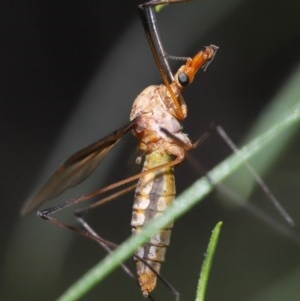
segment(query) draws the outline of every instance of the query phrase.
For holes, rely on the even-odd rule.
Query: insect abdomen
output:
[[[139,232],[140,230],[146,222],[163,213],[163,212],[173,201],[175,194],[175,182],[172,167],[167,167],[145,175],[140,178],[136,189],[135,198],[133,206],[133,211],[131,224],[133,233]],[[136,252],[136,255],[144,260],[148,265],[136,258],[137,273],[140,286],[143,293],[146,297],[155,288],[157,276],[160,270],[161,264],[164,261],[166,249],[170,242],[170,237],[173,223],[162,229],[154,236],[142,247]],[[171,156],[165,152],[157,151],[147,155],[145,159],[143,171],[163,164],[168,163],[172,160]],[[151,268],[155,271],[154,273]]]

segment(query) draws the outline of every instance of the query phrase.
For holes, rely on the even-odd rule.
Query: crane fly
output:
[[[136,186],[131,225],[133,234],[139,232],[145,223],[162,213],[172,202],[175,196],[175,183],[173,167],[184,160],[185,153],[195,147],[188,137],[182,130],[181,122],[187,117],[187,106],[181,94],[182,90],[193,82],[194,77],[200,69],[205,69],[215,56],[218,47],[213,44],[202,49],[191,58],[184,58],[185,62],[173,76],[168,61],[168,57],[163,49],[156,25],[155,12],[155,6],[161,4],[183,2],[183,0],[170,0],[168,1],[151,1],[140,5],[139,10],[143,23],[148,41],[156,63],[163,79],[163,84],[149,86],[140,93],[135,100],[132,107],[129,124],[81,150],[70,157],[61,165],[33,198],[26,202],[22,210],[23,215],[30,213],[46,201],[59,195],[69,188],[77,185],[89,176],[101,162],[105,156],[127,132],[131,131],[138,141],[138,146],[145,156],[142,172],[109,188],[115,187],[138,178],[138,182]],[[148,296],[155,288],[161,265],[164,260],[166,249],[169,244],[173,224],[169,224],[166,228],[162,229],[137,251],[135,257],[138,281],[143,295]],[[51,221],[50,214],[82,200],[80,198],[51,208],[40,211],[39,215],[45,219]]]

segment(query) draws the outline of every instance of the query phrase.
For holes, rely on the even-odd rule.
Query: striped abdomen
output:
[[[131,225],[133,233],[139,232],[141,228],[146,222],[159,215],[172,203],[175,195],[175,182],[173,172],[173,168],[167,167],[145,175],[140,178],[136,188]],[[157,276],[160,270],[161,264],[164,260],[166,249],[169,244],[171,232],[173,224],[169,224],[166,228],[162,229],[147,243],[136,252],[136,255],[145,260],[150,267],[157,273],[155,273],[146,265],[141,261],[136,258],[137,273],[140,286],[143,293],[146,297],[155,288]],[[172,157],[166,152],[156,151],[146,155],[143,171],[148,170],[152,168],[172,161]]]

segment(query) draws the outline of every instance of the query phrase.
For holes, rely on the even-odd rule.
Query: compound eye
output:
[[[183,87],[187,86],[189,83],[189,78],[186,73],[182,72],[181,71],[178,75],[178,80],[179,84]]]

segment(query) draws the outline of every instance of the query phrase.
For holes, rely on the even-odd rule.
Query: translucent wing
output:
[[[77,185],[88,177],[97,167],[100,164],[104,157],[111,149],[134,125],[134,120],[131,123],[117,130],[105,137],[95,142],[72,155],[59,167],[33,198],[26,201],[21,211],[21,214],[28,214],[38,207],[44,202],[59,195],[69,188]]]

